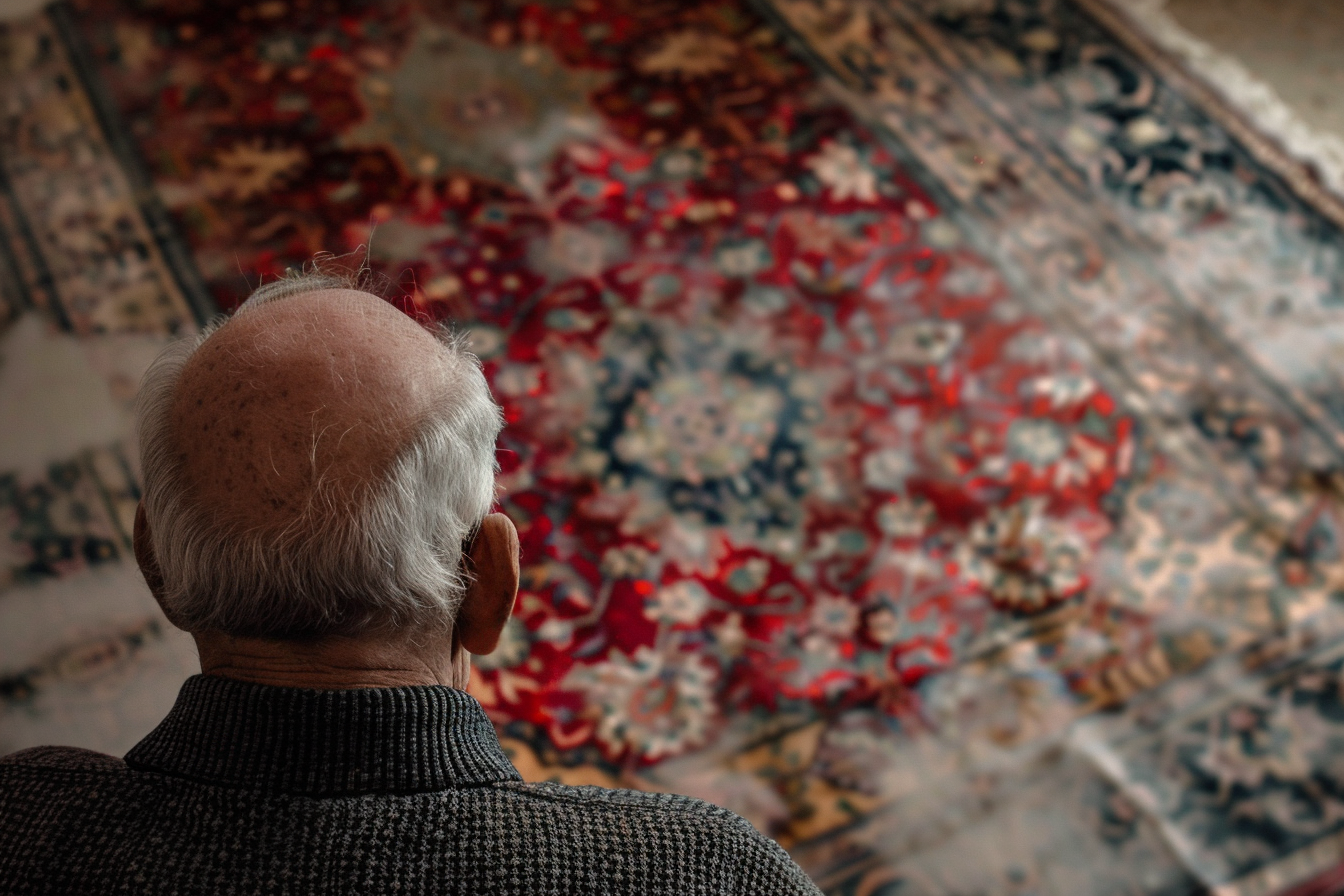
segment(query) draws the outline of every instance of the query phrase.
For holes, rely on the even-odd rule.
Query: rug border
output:
[[[1267,133],[1244,111],[1236,107],[1235,103],[1216,89],[1173,52],[1159,45],[1129,13],[1106,0],[1069,0],[1116,38],[1123,46],[1170,83],[1180,95],[1198,105],[1201,110],[1222,127],[1258,161],[1277,175],[1296,196],[1344,230],[1344,199],[1326,187],[1312,162],[1294,157],[1281,141]]]
[[[119,109],[108,93],[97,71],[91,49],[79,34],[74,24],[75,12],[67,0],[55,0],[42,8],[41,14],[47,18],[58,36],[70,66],[95,115],[108,149],[126,177],[136,209],[161,255],[164,265],[180,291],[198,327],[204,327],[222,311],[211,295],[192,258],[190,247],[160,200],[148,167],[130,136]]]

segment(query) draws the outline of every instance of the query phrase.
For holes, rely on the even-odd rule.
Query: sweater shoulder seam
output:
[[[41,769],[69,772],[88,772],[125,771],[128,767],[124,760],[110,755],[83,748],[63,746],[42,746],[22,750],[0,757],[0,769],[9,768]]]
[[[595,798],[584,798],[578,795],[556,790],[538,788],[534,782],[518,782],[510,781],[492,785],[531,799],[577,806],[601,805],[617,809],[631,809],[652,814],[682,814],[750,825],[745,819],[727,809],[697,798],[683,795],[643,791],[599,789],[614,794],[630,794],[652,798],[660,797],[671,797],[665,802],[659,803],[634,800],[620,801],[609,798],[605,793]]]

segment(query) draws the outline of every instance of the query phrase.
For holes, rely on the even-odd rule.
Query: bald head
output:
[[[187,631],[281,638],[357,633],[370,628],[434,621],[450,625],[466,585],[460,565],[462,543],[487,514],[494,498],[494,443],[502,423],[477,360],[443,332],[426,329],[380,298],[323,277],[305,276],[263,287],[223,325],[167,349],[144,377],[138,402],[146,556],[155,557],[156,592],[170,619]]]
[[[351,289],[324,289],[244,307],[202,344],[182,369],[171,408],[170,436],[181,452],[183,485],[195,501],[242,525],[268,527],[294,523],[315,500],[344,500],[382,477],[441,395],[448,356],[444,345],[434,335],[380,298]]]

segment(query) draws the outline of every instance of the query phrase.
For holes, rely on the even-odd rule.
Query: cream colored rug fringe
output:
[[[1279,143],[1285,152],[1299,161],[1315,166],[1323,186],[1344,197],[1344,138],[1315,129],[1286,104],[1269,85],[1259,79],[1234,57],[1218,51],[1182,27],[1166,10],[1167,0],[1103,0],[1149,37],[1153,43],[1185,64],[1192,73],[1204,81],[1263,134]]]

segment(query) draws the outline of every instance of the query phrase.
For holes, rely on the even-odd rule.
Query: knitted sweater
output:
[[[318,691],[263,686],[197,675],[186,682],[171,713],[122,759],[76,748],[41,747],[0,758],[0,894],[340,894],[480,894],[818,894],[818,890],[780,847],[733,813],[698,800],[672,795],[521,782],[480,705],[463,691],[440,687]]]

